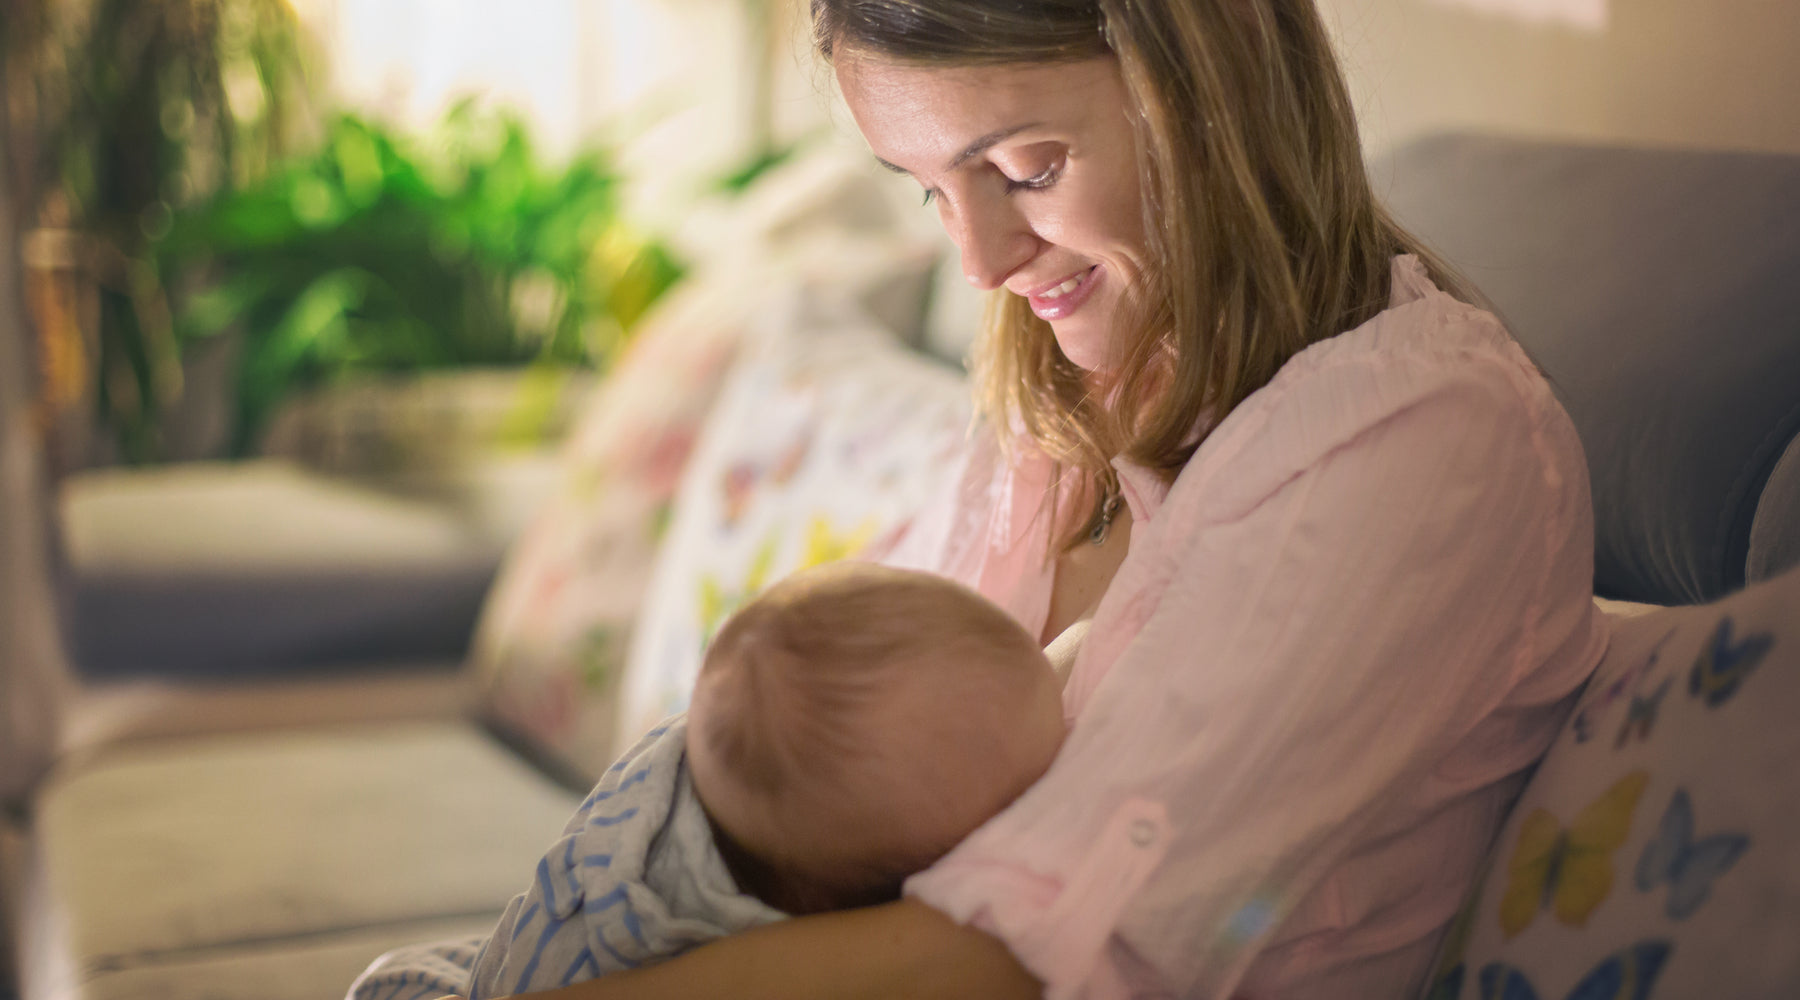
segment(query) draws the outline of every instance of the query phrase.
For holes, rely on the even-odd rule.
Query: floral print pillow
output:
[[[581,774],[599,772],[611,745],[614,695],[631,625],[641,606],[647,575],[666,527],[674,495],[703,421],[745,336],[745,311],[737,304],[738,281],[719,279],[684,287],[637,336],[589,401],[563,449],[559,485],[511,548],[486,602],[471,653],[481,683],[485,711],[492,721],[548,758]]]
[[[1800,996],[1800,679],[1800,569],[1710,605],[1663,609],[1617,622],[1609,651],[1500,834],[1487,873],[1447,940],[1428,1000],[1640,1000],[1707,996],[1752,998]]]
[[[969,388],[961,373],[906,349],[858,319],[789,313],[743,362],[713,413],[681,489],[670,532],[628,660],[614,747],[628,744],[659,719],[685,708],[704,648],[724,618],[775,580],[798,569],[853,555],[897,536],[924,502],[950,485],[964,453],[970,421]]]
[[[904,238],[819,232],[722,259],[675,290],[643,325],[587,403],[565,445],[558,487],[510,550],[482,613],[471,652],[488,720],[577,783],[595,779],[613,757],[620,677],[657,554],[665,538],[680,481],[706,420],[745,344],[788,303],[885,301],[898,288],[918,289],[934,263],[934,249]],[[818,552],[856,540],[820,535],[812,543]],[[911,322],[893,308],[887,322]]]

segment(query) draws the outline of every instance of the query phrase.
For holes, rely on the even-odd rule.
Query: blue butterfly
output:
[[[1671,886],[1666,911],[1670,918],[1680,920],[1690,915],[1705,901],[1715,880],[1732,867],[1750,844],[1749,836],[1742,834],[1716,834],[1695,842],[1693,838],[1693,813],[1690,799],[1685,790],[1677,788],[1657,832],[1646,845],[1635,870],[1634,884],[1642,892],[1652,892],[1665,881]]]
[[[1665,941],[1643,941],[1610,955],[1580,980],[1568,994],[1566,1000],[1646,1000],[1671,950],[1671,945]],[[1484,966],[1479,974],[1480,1000],[1539,1000],[1539,994],[1522,971],[1501,961]]]
[[[1715,707],[1732,697],[1743,681],[1768,653],[1775,641],[1771,632],[1753,633],[1735,646],[1731,641],[1732,622],[1728,615],[1720,623],[1693,666],[1689,679],[1689,693],[1704,700],[1708,707]]]
[[[1573,720],[1574,740],[1578,743],[1586,743],[1594,736],[1593,730],[1598,716],[1629,691],[1635,689],[1639,680],[1657,663],[1661,649],[1678,630],[1671,627],[1651,648],[1646,659],[1622,673],[1610,683],[1591,695],[1585,696]]]
[[[1625,746],[1635,729],[1639,741],[1647,740],[1654,725],[1661,702],[1669,688],[1673,677],[1665,677],[1660,685],[1648,697],[1633,692],[1626,714],[1615,741],[1614,748],[1619,749]]]

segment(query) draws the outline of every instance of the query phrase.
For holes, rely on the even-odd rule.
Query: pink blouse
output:
[[[1571,424],[1539,373],[1494,317],[1435,289],[1416,257],[1395,258],[1390,307],[1364,325],[1300,352],[1208,436],[1171,488],[1143,469],[1117,463],[1133,522],[1128,554],[1098,607],[1064,692],[1071,733],[1049,772],[1021,798],[906,886],[909,895],[1001,938],[1047,986],[1046,997],[1388,998],[1412,996],[1528,769],[1551,743],[1576,691],[1603,654],[1608,630],[1592,602],[1592,514],[1584,458]],[[1045,624],[1054,573],[1044,560],[1048,526],[1037,514],[1049,480],[1049,460],[1026,447],[1006,463],[995,445],[978,441],[950,499],[920,521],[890,561],[943,571],[1003,604],[1035,635]]]

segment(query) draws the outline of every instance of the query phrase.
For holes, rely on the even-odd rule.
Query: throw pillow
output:
[[[502,733],[576,784],[589,784],[612,758],[619,673],[680,481],[702,426],[750,329],[768,325],[780,303],[843,296],[864,304],[898,286],[918,289],[933,263],[934,251],[904,239],[818,234],[795,243],[724,261],[677,289],[644,325],[592,396],[565,445],[559,485],[510,550],[486,602],[472,648],[473,665],[481,679],[484,712]]]
[[[794,570],[854,554],[898,534],[926,499],[949,485],[964,449],[971,412],[968,387],[960,372],[908,350],[856,319],[806,313],[802,306],[772,329],[754,356],[745,359],[713,413],[681,488],[669,539],[662,553],[629,658],[614,747],[621,748],[662,718],[685,708],[705,645],[724,618],[762,589]]]
[[[1447,942],[1428,997],[1514,1000],[1579,998],[1786,997],[1800,995],[1800,804],[1794,769],[1800,751],[1800,569],[1708,605],[1662,609],[1617,621],[1610,649],[1499,836],[1487,875]]]
[[[742,338],[745,317],[732,298],[743,290],[727,278],[687,285],[639,333],[591,399],[564,446],[559,484],[509,551],[485,605],[472,647],[473,663],[482,680],[485,712],[501,729],[557,763],[583,773],[599,770],[592,762],[611,745],[612,693],[629,633],[675,489],[706,414]]]

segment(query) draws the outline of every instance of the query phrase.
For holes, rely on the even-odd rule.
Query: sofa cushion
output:
[[[34,913],[36,933],[56,933],[65,964],[80,982],[116,973],[208,961],[298,941],[450,918],[478,919],[497,913],[529,880],[532,868],[579,802],[579,796],[546,780],[480,732],[451,722],[196,739],[116,748],[65,764],[48,781],[36,804],[36,876],[44,906]]]
[[[1596,512],[1596,588],[1602,595],[1669,605],[1714,599],[1742,586],[1759,495],[1779,456],[1800,429],[1800,226],[1800,157],[1742,153],[1587,147],[1479,136],[1438,136],[1405,147],[1372,169],[1395,215],[1464,271],[1488,295],[1526,350],[1542,365],[1574,420],[1589,459]]]
[[[1607,655],[1500,834],[1486,875],[1447,945],[1431,997],[1786,997],[1800,995],[1800,789],[1794,777],[1800,737],[1800,569],[1706,606],[1662,609],[1618,620]],[[1638,983],[1636,991],[1598,990],[1601,981]]]
[[[890,335],[823,302],[795,302],[735,373],[712,414],[680,490],[668,541],[659,555],[650,593],[627,662],[616,743],[627,743],[668,715],[685,708],[705,645],[724,617],[767,586],[796,569],[848,556],[895,535],[927,498],[953,477],[971,415],[968,387],[960,372],[900,346]]]

